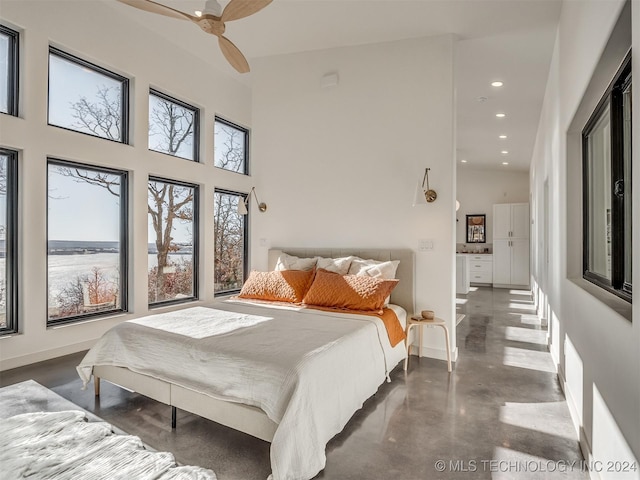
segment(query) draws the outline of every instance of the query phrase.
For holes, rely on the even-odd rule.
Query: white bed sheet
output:
[[[214,308],[196,307],[124,322],[107,332],[87,354],[77,369],[86,386],[95,365],[119,366],[188,388],[212,397],[259,407],[278,425],[271,446],[271,463],[274,480],[307,480],[324,468],[326,443],[339,432],[364,401],[376,392],[394,366],[406,355],[403,342],[392,348],[383,324],[379,318],[287,307],[270,307],[249,302],[229,301],[216,304]],[[407,316],[398,310],[399,318]]]

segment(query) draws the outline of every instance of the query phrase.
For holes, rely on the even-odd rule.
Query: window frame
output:
[[[244,167],[243,171],[236,171],[228,169],[215,165],[215,150],[214,153],[214,167],[220,170],[247,176],[250,176],[249,160],[250,156],[250,150],[249,146],[250,142],[250,132],[249,128],[240,125],[217,115],[214,115],[214,151],[216,146],[215,137],[215,125],[217,122],[240,131],[244,132]]]
[[[148,194],[148,183],[155,182],[168,183],[184,187],[193,188],[193,213],[194,217],[192,238],[193,250],[192,257],[193,265],[193,296],[185,298],[165,300],[157,302],[148,302],[148,309],[153,309],[171,305],[193,302],[199,300],[199,231],[200,227],[199,208],[199,185],[150,175],[147,182],[147,196]],[[149,271],[147,267],[147,280]],[[147,246],[150,240],[147,239]],[[149,255],[147,251],[147,261]]]
[[[118,74],[98,65],[69,53],[51,45],[50,44],[48,57],[47,100],[47,125],[53,127],[86,135],[90,137],[96,138],[122,144],[129,145],[129,124],[130,122],[129,113],[130,82],[128,78]],[[117,140],[92,134],[75,129],[50,123],[50,101],[51,76],[50,59],[51,55],[57,56],[81,67],[86,68],[120,82],[122,84],[121,107],[121,132],[122,136],[121,140]]]
[[[622,92],[632,83],[631,50],[625,57],[599,102],[582,130],[582,172],[583,202],[582,206],[583,218],[582,234],[583,238],[583,278],[590,282],[628,302],[632,302],[632,285],[625,282],[625,220],[624,216],[625,200],[625,195],[619,196],[614,193],[616,183],[621,180],[625,183],[631,184],[632,178],[625,178],[624,169],[624,143],[625,145]],[[590,245],[589,240],[589,203],[590,199],[589,158],[588,140],[590,135],[608,106],[610,110],[611,171],[611,183],[608,187],[608,192],[611,197],[611,280],[599,274],[589,270]],[[625,201],[632,202],[630,197]]]
[[[151,87],[149,89],[149,96],[153,95],[162,99],[168,101],[193,112],[194,116],[193,125],[193,159],[191,159],[153,149],[148,146],[148,150],[154,152],[189,161],[200,163],[200,109],[188,103],[171,96]],[[149,105],[148,112],[150,116],[151,111],[151,107]]]
[[[243,278],[246,282],[249,270],[249,220],[250,210],[248,207],[248,213],[245,215],[241,215],[244,217],[243,228]],[[215,210],[215,193],[238,196],[240,200],[245,202],[250,194],[222,188],[214,188],[214,212]],[[240,292],[241,288],[216,292],[215,289],[215,270],[216,266],[215,259],[215,242],[214,244],[214,297],[221,297],[233,295]]]
[[[7,104],[8,112],[0,112],[0,113],[18,117],[19,109],[19,53],[20,33],[4,25],[0,24],[0,32],[10,38],[10,43],[8,51],[8,63],[9,71],[7,87]]]
[[[0,154],[7,156],[6,209],[6,230],[11,235],[5,235],[5,261],[6,279],[5,283],[6,327],[0,329],[0,335],[12,334],[19,332],[18,313],[18,300],[19,274],[18,269],[19,263],[18,256],[19,252],[18,233],[19,203],[18,189],[19,185],[18,178],[19,173],[18,168],[18,151],[0,147]]]
[[[47,274],[46,285],[46,300],[47,310],[46,327],[52,327],[67,324],[71,324],[103,317],[109,317],[128,312],[129,283],[128,278],[129,252],[128,243],[129,237],[128,233],[129,221],[129,171],[60,159],[53,157],[47,157],[46,167],[47,171],[46,189],[47,193],[46,240],[46,270]],[[98,311],[71,316],[60,319],[49,319],[48,309],[49,305],[49,255],[48,251],[49,239],[49,189],[49,165],[96,171],[120,176],[121,180],[120,187],[120,232],[119,239],[121,251],[119,264],[120,272],[120,307],[105,311]]]

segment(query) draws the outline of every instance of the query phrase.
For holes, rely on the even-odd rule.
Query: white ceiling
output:
[[[252,58],[345,46],[365,44],[452,33],[459,37],[456,66],[458,163],[462,158],[468,161],[459,168],[492,168],[528,170],[543,97],[562,0],[275,0],[272,4],[256,14],[247,18],[227,23],[226,36],[238,46],[251,63]],[[168,38],[247,84],[251,83],[251,74],[239,75],[228,65],[217,47],[215,38],[204,33],[194,24],[145,12],[113,1],[113,6],[129,17],[158,32],[165,32]],[[203,7],[205,0],[155,0],[190,14]],[[489,85],[494,80],[503,80],[504,86],[498,89]],[[494,117],[497,111],[504,111],[508,116],[501,120]],[[509,136],[506,140],[499,140],[498,135],[503,133]],[[509,155],[500,154],[500,150],[509,150]],[[487,101],[479,102],[477,97],[486,97]],[[224,8],[228,0],[219,0]],[[509,166],[503,166],[501,161],[509,161]]]

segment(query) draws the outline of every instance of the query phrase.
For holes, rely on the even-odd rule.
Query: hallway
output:
[[[458,326],[459,360],[449,375],[444,361],[412,357],[406,375],[401,365],[392,372],[392,382],[383,384],[377,393],[353,417],[342,432],[331,440],[327,447],[327,467],[316,478],[336,480],[386,479],[413,480],[442,479],[589,479],[582,467],[582,457],[563,394],[557,381],[550,355],[546,349],[546,331],[539,324],[529,292],[475,287],[468,295],[458,298],[458,311],[466,316]],[[98,400],[94,399],[92,387],[83,392],[74,368],[84,354],[75,355],[0,373],[1,386],[32,378],[73,402],[130,433],[137,435],[154,448],[173,452],[180,462],[213,468],[221,480],[265,480],[269,472],[269,444],[179,410],[177,430],[171,431],[169,407],[106,383]]]
[[[522,290],[494,289],[487,287],[473,287],[468,295],[459,295],[457,299],[457,312],[465,315],[457,330],[459,359],[456,369],[458,398],[476,412],[475,420],[482,424],[485,431],[476,435],[476,440],[488,441],[493,447],[492,460],[506,471],[493,472],[492,478],[588,478],[579,449],[576,432],[571,422],[567,405],[555,372],[552,358],[547,349],[547,328],[540,325],[530,293]],[[528,467],[539,472],[524,472],[518,469]],[[464,394],[459,390],[464,385]],[[477,418],[484,413],[486,418]]]

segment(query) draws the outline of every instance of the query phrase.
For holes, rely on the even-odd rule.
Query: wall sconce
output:
[[[260,212],[264,212],[267,210],[267,206],[265,203],[261,202],[257,199],[257,195],[254,187],[252,187],[251,191],[244,201],[240,201],[238,204],[238,208],[237,210],[240,215],[248,215],[248,206],[252,193],[257,205]]]
[[[428,172],[431,168],[426,168],[422,183],[417,185],[414,201],[414,206],[418,204],[430,203],[434,202],[437,198],[437,194],[434,190],[430,189],[429,184]],[[426,183],[426,190],[425,187],[425,181]]]

